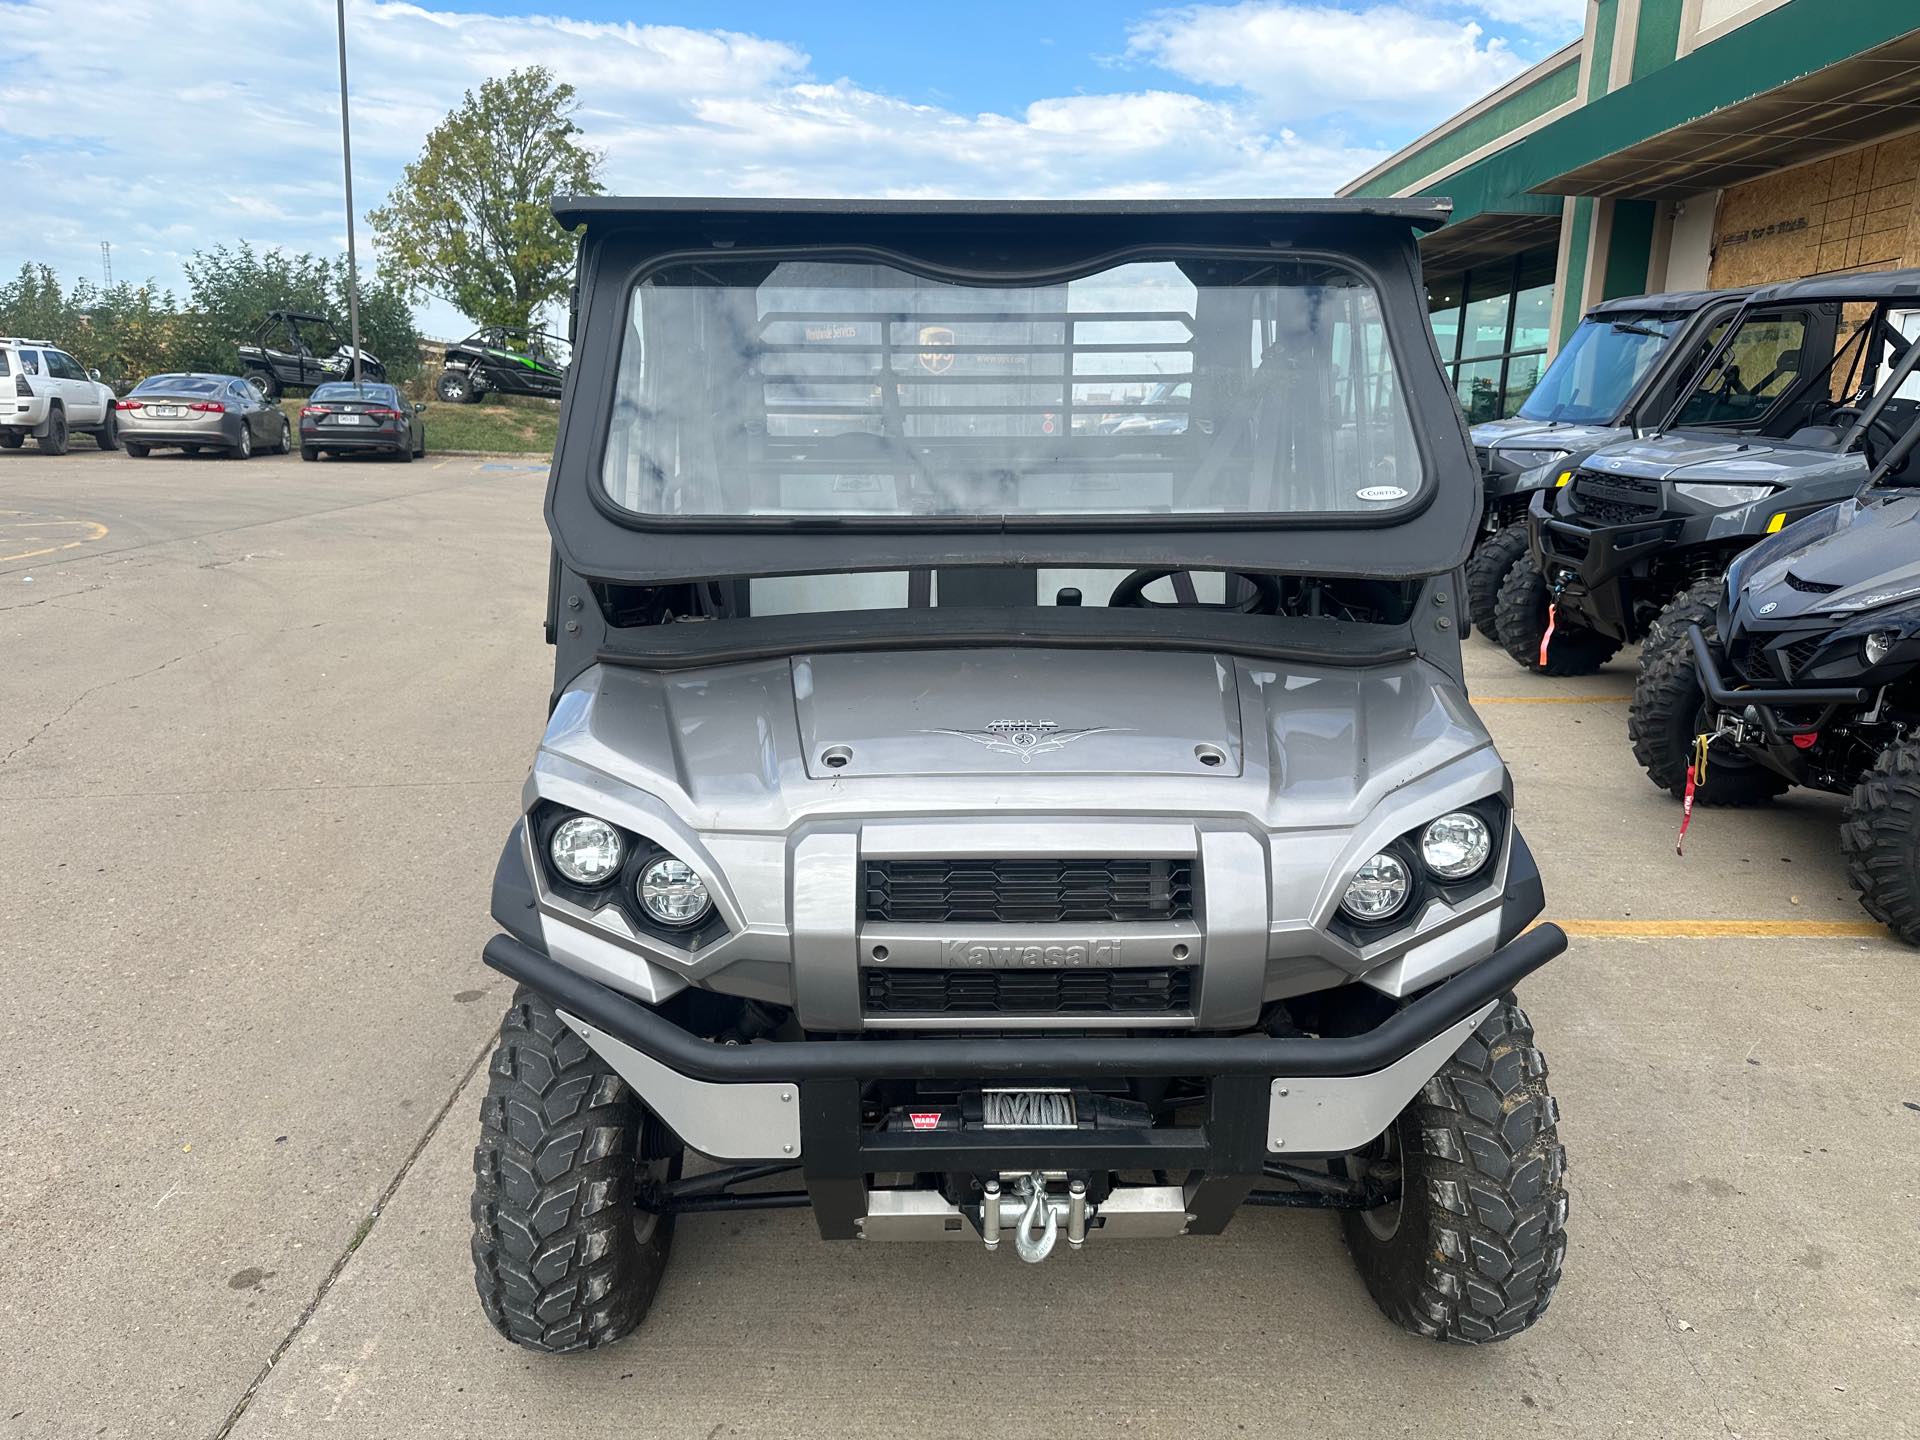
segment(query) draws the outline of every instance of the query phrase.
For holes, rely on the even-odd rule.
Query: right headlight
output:
[[[712,907],[711,897],[704,883],[692,867],[675,857],[663,856],[645,865],[637,885],[638,898],[648,914],[662,923],[678,927],[693,925],[705,917]]]
[[[554,830],[549,846],[549,853],[556,870],[571,883],[589,887],[600,885],[612,877],[620,867],[624,849],[620,834],[612,825],[594,817],[578,815],[564,821]]]

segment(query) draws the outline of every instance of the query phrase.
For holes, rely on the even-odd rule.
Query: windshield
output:
[[[1346,267],[1321,261],[1213,258],[1122,263],[1083,278],[1038,284],[962,285],[867,261],[742,258],[667,268],[635,287],[629,305],[601,479],[607,497],[626,510],[653,517],[976,518],[1388,512],[1408,502],[1424,483],[1415,435],[1374,289]]]
[[[397,400],[397,391],[389,385],[375,383],[331,382],[315,387],[311,397],[313,401],[351,401],[358,400],[391,404]]]
[[[150,377],[140,382],[131,393],[135,394],[161,392],[173,394],[212,394],[224,388],[227,382],[224,378],[178,374],[165,374]]]
[[[1604,318],[1583,320],[1517,413],[1521,419],[1568,423],[1611,424],[1666,347],[1668,341],[1684,324],[1687,317],[1672,315],[1612,315]]]

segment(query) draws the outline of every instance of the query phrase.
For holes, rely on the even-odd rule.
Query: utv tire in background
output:
[[[503,1020],[481,1115],[481,1136],[474,1160],[472,1253],[481,1305],[496,1330],[517,1344],[546,1353],[596,1348],[621,1338],[642,1321],[659,1286],[671,1247],[673,1217],[642,1214],[634,1203],[643,1172],[662,1178],[678,1176],[682,1151],[621,1078],[539,996],[522,987]]]
[[[282,393],[282,387],[277,377],[269,372],[251,371],[245,377],[250,386],[264,399],[270,402],[277,401]]]
[[[1562,1271],[1568,1203],[1564,1185],[1565,1155],[1557,1137],[1558,1108],[1546,1088],[1546,1066],[1525,1013],[1508,997],[1398,1117],[1385,1138],[1384,1159],[1400,1164],[1401,1199],[1393,1205],[1341,1214],[1346,1240],[1369,1291],[1386,1316],[1416,1335],[1472,1345],[1506,1339],[1528,1328],[1546,1311]]]
[[[1920,739],[1909,738],[1888,746],[1852,789],[1841,827],[1841,846],[1852,884],[1864,909],[1908,945],[1920,945]]]
[[[1495,615],[1500,587],[1509,571],[1528,556],[1529,548],[1525,521],[1504,528],[1483,540],[1470,557],[1466,566],[1466,587],[1470,622],[1474,629],[1491,640],[1497,640]]]
[[[1704,694],[1691,648],[1669,645],[1638,673],[1628,716],[1628,735],[1635,757],[1654,784],[1679,798],[1684,798],[1687,770],[1697,738],[1708,724]],[[1737,808],[1767,802],[1791,788],[1787,779],[1753,760],[1721,746],[1710,750],[1705,781],[1695,787],[1696,804]]]
[[[468,403],[476,398],[469,377],[461,372],[449,370],[442,373],[436,384],[436,393],[441,401],[452,404]]]
[[[1652,623],[1642,644],[1639,667],[1643,674],[1655,659],[1672,648],[1688,646],[1688,626],[1698,624],[1709,637],[1714,635],[1719,602],[1724,582],[1717,578],[1696,582],[1677,596]]]
[[[57,456],[68,452],[69,433],[64,410],[57,405],[52,408],[45,434],[37,438],[36,445],[41,453]]]
[[[1548,663],[1540,664],[1541,643],[1546,630],[1549,596],[1545,579],[1532,563],[1515,563],[1500,584],[1495,611],[1494,633],[1498,642],[1515,661],[1534,673],[1552,676],[1586,675],[1596,672],[1622,648],[1622,642],[1594,631],[1566,624],[1558,625],[1548,649]]]

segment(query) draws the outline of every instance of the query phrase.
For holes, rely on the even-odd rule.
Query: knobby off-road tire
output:
[[[1516,563],[1501,582],[1496,603],[1494,631],[1499,644],[1518,663],[1533,673],[1559,677],[1595,673],[1622,648],[1622,642],[1595,631],[1564,623],[1558,624],[1548,650],[1548,664],[1540,664],[1541,642],[1546,630],[1549,594],[1545,579],[1531,563]]]
[[[1402,1197],[1397,1206],[1341,1213],[1346,1240],[1369,1291],[1386,1316],[1414,1334],[1448,1342],[1474,1344],[1503,1340],[1529,1327],[1545,1313],[1561,1274],[1566,1245],[1565,1153],[1557,1138],[1558,1109],[1546,1086],[1547,1068],[1524,1011],[1508,997],[1395,1120],[1391,1146],[1401,1162]]]
[[[1509,571],[1527,557],[1529,551],[1526,525],[1524,521],[1506,527],[1485,538],[1472,554],[1466,565],[1466,586],[1470,621],[1474,629],[1497,643],[1495,619],[1499,590]]]
[[[436,394],[442,402],[452,404],[467,404],[476,397],[470,378],[462,372],[444,371],[436,382]]]
[[[1851,881],[1865,910],[1908,945],[1920,945],[1920,740],[1909,739],[1888,746],[1853,788],[1841,825],[1841,845]]]
[[[1684,798],[1687,770],[1698,737],[1711,722],[1691,647],[1669,646],[1639,671],[1628,715],[1628,735],[1634,755],[1653,784],[1679,798]],[[1696,786],[1695,803],[1706,806],[1743,807],[1767,802],[1791,788],[1786,778],[1722,744],[1710,749],[1705,780]]]
[[[673,1218],[642,1215],[634,1204],[643,1166],[663,1177],[679,1174],[681,1151],[620,1077],[538,996],[522,987],[503,1020],[481,1115],[481,1137],[475,1153],[471,1248],[481,1306],[495,1329],[518,1345],[544,1352],[565,1352],[605,1346],[627,1334],[643,1319],[659,1286],[671,1246]]]
[[[1671,649],[1688,646],[1688,626],[1699,625],[1708,637],[1714,636],[1719,603],[1724,581],[1716,578],[1696,582],[1678,595],[1655,619],[1642,643],[1639,668],[1643,673],[1654,660]]]

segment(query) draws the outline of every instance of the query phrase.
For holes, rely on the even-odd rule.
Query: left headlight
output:
[[[1492,854],[1492,835],[1484,819],[1473,811],[1456,811],[1443,816],[1427,825],[1420,836],[1421,861],[1429,871],[1443,880],[1454,881],[1467,878],[1484,867]]]
[[[700,922],[712,908],[711,897],[704,883],[689,865],[673,856],[663,856],[645,865],[636,886],[639,900],[646,912],[656,920],[672,926],[687,926]]]
[[[1674,482],[1675,493],[1715,509],[1731,508],[1755,502],[1774,493],[1776,487],[1766,484],[1735,484]]]

